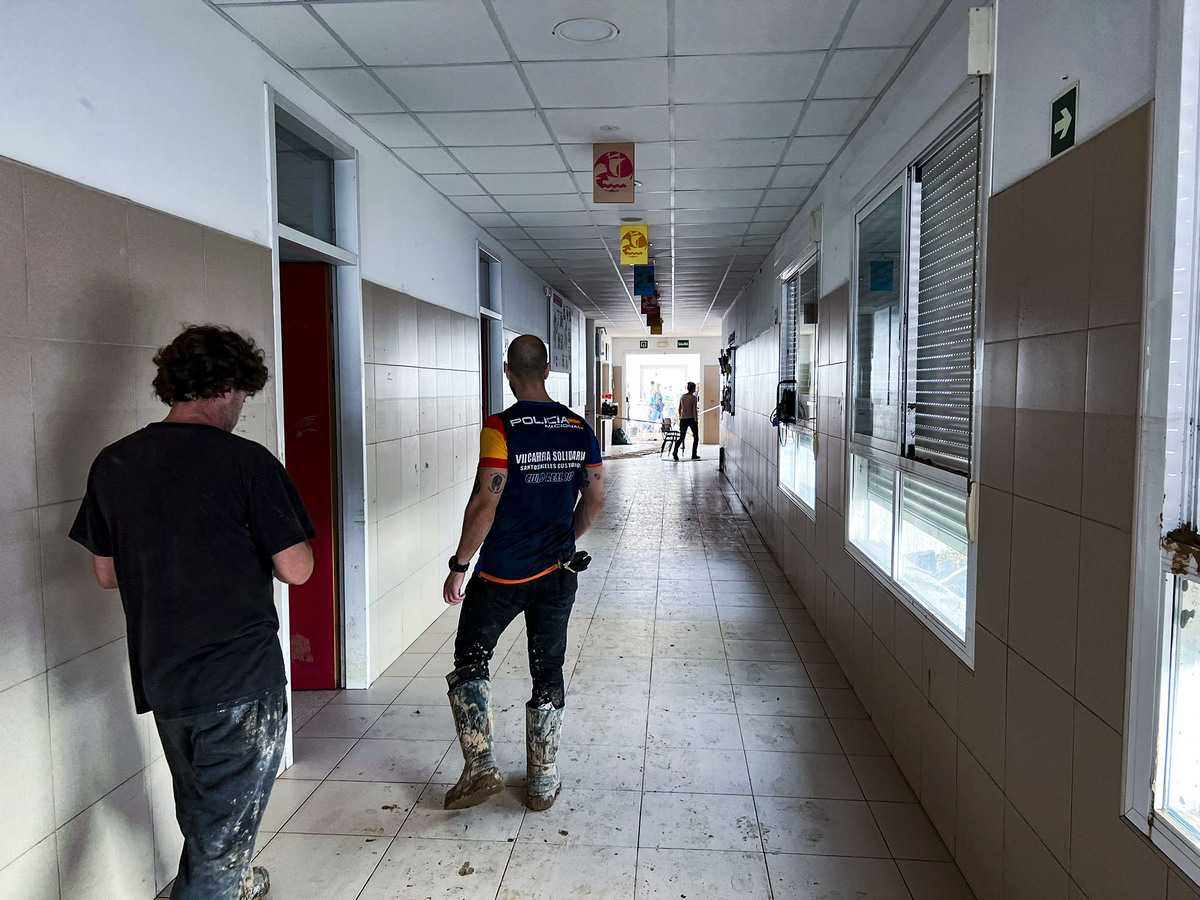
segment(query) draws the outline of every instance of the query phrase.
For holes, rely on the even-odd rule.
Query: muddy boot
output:
[[[555,708],[548,703],[534,708],[527,706],[527,807],[535,811],[548,810],[554,803],[562,787],[556,762],[564,710]]]
[[[463,683],[448,692],[451,707],[465,763],[463,772],[458,781],[445,795],[444,808],[448,810],[468,808],[477,805],[503,789],[503,779],[493,757],[493,722],[490,705],[490,681],[481,679]]]
[[[265,867],[254,866],[249,877],[243,883],[240,900],[257,900],[266,896],[270,890],[270,880],[268,871]]]

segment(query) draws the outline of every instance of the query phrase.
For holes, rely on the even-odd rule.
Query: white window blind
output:
[[[952,127],[938,147],[914,167],[912,196],[919,213],[919,257],[917,269],[915,356],[911,386],[908,455],[965,474],[970,470],[980,175],[980,105],[977,101]]]

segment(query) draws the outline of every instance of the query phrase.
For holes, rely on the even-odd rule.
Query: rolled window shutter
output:
[[[915,390],[910,455],[945,468],[969,474],[970,469],[978,243],[980,147],[980,106],[978,101],[952,126],[943,142],[916,167],[914,181],[919,185],[920,223],[915,374]]]

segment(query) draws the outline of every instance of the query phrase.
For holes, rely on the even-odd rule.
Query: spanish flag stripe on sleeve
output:
[[[491,416],[484,423],[481,431],[480,468],[493,468],[508,469],[508,456],[506,435],[503,421],[497,416]]]

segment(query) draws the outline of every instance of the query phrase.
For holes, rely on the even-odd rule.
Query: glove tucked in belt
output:
[[[561,568],[572,573],[579,573],[585,571],[591,563],[591,557],[586,551],[577,551],[573,553],[570,551],[564,551],[560,555],[558,561]]]

